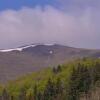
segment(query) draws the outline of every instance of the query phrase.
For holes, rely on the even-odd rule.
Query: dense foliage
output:
[[[100,84],[100,59],[89,59],[83,58],[85,59],[79,59],[67,64],[59,65],[55,67],[46,69],[23,77],[15,81],[11,82],[5,86],[0,88],[1,92],[0,90],[1,97],[0,95],[0,100],[82,100],[83,97],[89,98],[90,89],[92,91],[93,88],[98,86],[99,89]],[[100,100],[100,97],[100,96],[98,96],[99,99],[96,100]],[[97,99],[92,99],[95,100]],[[98,83],[99,85],[97,85]]]

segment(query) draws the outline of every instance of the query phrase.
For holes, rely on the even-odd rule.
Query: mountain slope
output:
[[[57,65],[68,61],[73,59],[85,57],[100,57],[100,51],[98,50],[92,50],[76,48],[65,46],[60,45],[56,44],[37,44],[39,45],[34,45],[24,46],[19,48],[4,50],[0,50],[0,81],[2,82],[6,82],[6,81],[14,79],[19,76],[35,71],[42,69],[49,66],[52,67]]]

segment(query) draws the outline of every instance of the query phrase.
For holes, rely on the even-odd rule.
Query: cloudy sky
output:
[[[28,44],[39,43],[54,43],[83,48],[96,48],[100,49],[100,0],[0,0],[0,49],[13,48],[24,45]]]

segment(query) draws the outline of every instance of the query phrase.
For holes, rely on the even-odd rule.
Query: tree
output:
[[[58,65],[57,67],[57,71],[58,73],[62,71],[61,65]]]
[[[19,98],[19,100],[26,100],[26,92],[24,88],[23,87],[20,91]]]
[[[78,72],[74,67],[73,67],[72,71],[73,69],[72,74],[69,81],[69,86],[67,88],[67,96],[68,100],[77,100],[78,94],[77,86],[78,86],[79,82],[78,75],[77,77],[78,73]]]
[[[37,97],[38,100],[44,100],[42,99],[43,97],[41,92],[38,92]]]
[[[58,67],[53,67],[53,73],[56,74],[62,71],[61,65],[56,66]]]
[[[62,87],[62,83],[60,78],[57,78],[56,87],[56,92],[57,94],[62,93],[63,88]]]
[[[2,95],[2,100],[9,100],[9,95],[7,91],[5,90],[7,89],[4,89]]]
[[[11,96],[11,100],[14,100],[14,96]]]
[[[54,66],[53,69],[52,69],[54,74],[57,74],[57,70]]]
[[[55,95],[56,93],[55,89],[56,91],[55,84],[51,81],[53,80],[49,79],[45,88],[43,97],[44,99],[42,100],[51,100],[51,97],[52,99]]]
[[[37,86],[35,83],[34,90],[34,94],[33,92],[34,96],[34,100],[39,100],[37,99],[38,95]]]
[[[80,80],[79,85],[78,89],[79,87],[79,92],[83,92],[87,93],[90,87],[91,83],[91,79],[90,75],[89,70],[86,66],[82,66],[81,68],[80,66],[79,74],[80,72],[79,76],[80,74]]]
[[[87,67],[80,64],[79,64],[77,68],[75,68],[77,69],[73,68],[72,76],[71,74],[69,85],[69,90],[68,91],[69,95],[68,93],[69,100],[78,100],[80,95],[80,93],[83,93],[81,92],[86,93],[87,93],[90,87],[91,83],[91,79],[89,71]]]

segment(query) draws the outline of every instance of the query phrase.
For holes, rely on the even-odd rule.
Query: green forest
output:
[[[1,84],[0,89],[0,100],[100,100],[100,59],[96,59],[84,58],[83,59],[79,59],[66,63],[56,66],[51,67],[41,70],[37,72],[34,72],[30,74],[28,74],[14,81],[11,81],[4,85]]]

